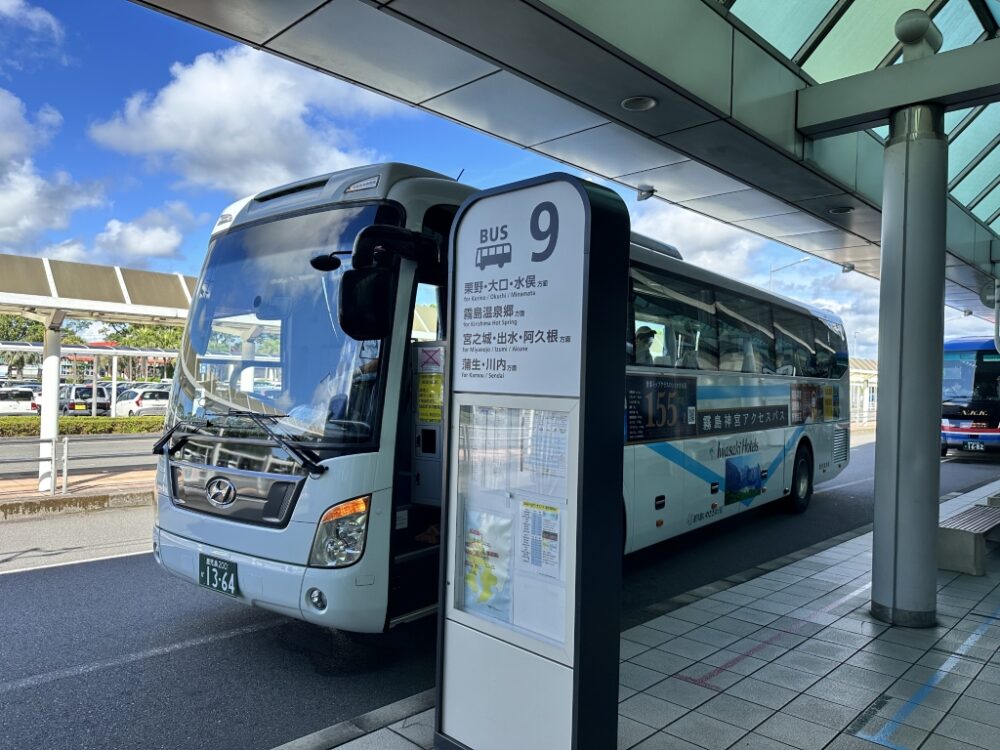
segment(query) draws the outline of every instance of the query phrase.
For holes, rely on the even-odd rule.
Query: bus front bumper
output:
[[[221,596],[322,626],[356,632],[383,632],[385,625],[385,598],[379,596],[372,576],[357,575],[355,569],[320,569],[268,560],[197,542],[168,532],[155,525],[153,531],[154,556],[161,567],[169,573],[193,584],[199,585],[200,554],[236,564],[239,592],[236,598],[217,592]],[[309,601],[309,593],[313,588],[321,590],[326,601],[325,608],[319,609]]]

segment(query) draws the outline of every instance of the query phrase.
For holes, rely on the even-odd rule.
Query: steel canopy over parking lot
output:
[[[925,551],[936,527],[942,302],[992,320],[994,313],[979,301],[979,290],[1000,271],[1000,103],[1000,41],[995,39],[1000,8],[995,0],[923,0],[911,15],[915,0],[674,0],[670,2],[585,0],[287,0],[135,0],[141,3],[608,178],[860,272],[882,280],[879,424],[873,612],[895,623],[931,624],[935,616],[934,558]]]
[[[39,479],[39,491],[51,491],[54,486],[54,469],[52,460],[52,442],[58,432],[61,330],[65,318],[141,324],[184,326],[196,279],[178,274],[171,274],[42,258],[0,255],[0,313],[20,315],[44,323],[46,328],[43,349]],[[117,353],[112,352],[113,379],[117,381]],[[97,354],[99,350],[95,348],[87,351]]]

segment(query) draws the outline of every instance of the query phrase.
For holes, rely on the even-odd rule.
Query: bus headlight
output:
[[[356,562],[364,552],[368,517],[372,496],[367,495],[340,503],[328,509],[320,519],[310,555],[309,564],[313,566],[330,567],[343,567]]]

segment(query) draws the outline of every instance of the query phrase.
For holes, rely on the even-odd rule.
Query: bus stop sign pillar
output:
[[[893,112],[884,158],[879,340],[879,395],[877,411],[873,559],[871,613],[885,622],[910,627],[929,627],[936,623],[937,568],[936,539],[939,512],[940,426],[947,187],[947,140],[943,126],[943,107],[926,103]],[[909,11],[897,21],[896,32],[904,47],[904,65],[915,55],[932,54],[940,45],[940,36],[922,12]]]
[[[611,191],[564,174],[554,174],[472,195],[456,216],[451,242],[449,325],[447,492],[442,515],[442,580],[440,600],[435,745],[439,750],[505,750],[509,748],[599,749],[616,747],[620,599],[623,522],[622,490],[629,239],[629,217],[622,200]]]

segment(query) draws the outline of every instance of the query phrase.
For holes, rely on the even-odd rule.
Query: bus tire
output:
[[[946,444],[942,443],[941,446],[941,457],[943,458],[947,456],[948,454],[948,450],[949,450]]]
[[[813,477],[812,454],[808,446],[802,445],[797,449],[793,465],[793,470],[791,486],[791,491],[787,499],[787,506],[789,511],[796,514],[803,513],[808,507],[811,499],[813,488]]]

